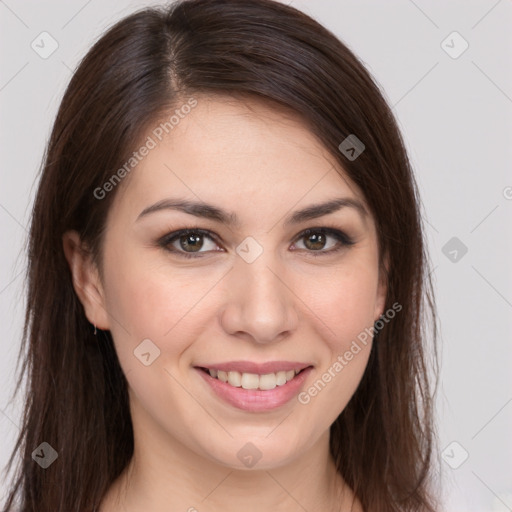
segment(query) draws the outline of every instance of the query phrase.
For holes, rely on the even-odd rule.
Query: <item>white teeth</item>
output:
[[[273,389],[276,387],[277,383],[277,377],[275,373],[270,373],[272,374],[267,374],[260,376],[259,381],[259,388],[262,390],[268,390]]]
[[[245,373],[244,372],[241,376],[241,387],[245,389],[257,389],[259,386],[259,378],[257,374]]]
[[[301,370],[280,371],[272,373],[261,375],[249,373],[241,373],[237,371],[229,371],[229,372],[218,370],[208,369],[210,376],[230,385],[234,387],[242,387],[243,389],[252,390],[258,389],[263,390],[271,390],[278,386],[282,386],[295,377]]]
[[[286,372],[284,371],[278,371],[276,375],[276,385],[281,386],[285,384],[287,380],[286,377]]]
[[[228,373],[228,380],[229,384],[235,387],[241,387],[242,383],[241,382],[241,375],[239,372],[235,371],[231,371],[229,372]]]

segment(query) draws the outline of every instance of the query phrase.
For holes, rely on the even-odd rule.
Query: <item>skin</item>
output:
[[[329,428],[354,394],[368,362],[371,341],[306,405],[295,399],[272,411],[252,413],[231,406],[215,395],[193,366],[237,360],[262,362],[279,360],[305,362],[314,366],[301,390],[309,389],[350,347],[357,335],[372,325],[384,311],[386,286],[380,276],[375,224],[360,190],[349,180],[309,129],[295,116],[255,99],[243,100],[218,96],[196,96],[198,104],[137,166],[119,186],[108,216],[103,249],[103,267],[99,273],[76,232],[67,232],[62,240],[78,296],[91,323],[112,333],[119,360],[127,378],[135,444],[133,461],[109,490],[101,506],[101,512],[163,511],[362,510],[361,506],[336,470],[328,449]],[[201,200],[236,213],[242,222],[237,229],[168,208],[136,219],[143,209],[169,196]],[[182,228],[203,228],[219,238],[204,237],[199,259],[186,259],[159,246],[157,241],[167,234]],[[364,216],[351,207],[286,228],[284,219],[298,209],[338,197],[360,200],[368,213]],[[330,235],[319,246],[298,235],[305,229],[327,226],[342,230],[356,242],[331,253],[327,252],[339,243]],[[143,339],[149,339],[160,349],[160,356],[146,367],[133,353]],[[264,250],[256,260],[248,264],[235,250],[250,235]],[[250,469],[236,455],[250,441],[261,452],[261,459]],[[183,253],[188,249],[175,240],[171,246]],[[313,257],[317,246],[325,254]]]

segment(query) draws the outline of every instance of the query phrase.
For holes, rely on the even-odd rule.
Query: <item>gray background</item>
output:
[[[512,283],[511,260],[512,180],[512,65],[512,4],[511,0],[428,2],[423,0],[363,1],[294,0],[292,4],[325,24],[361,58],[381,86],[398,119],[412,160],[422,196],[441,327],[442,363],[438,401],[439,439],[445,510],[467,512],[512,510],[512,400],[511,369]],[[0,233],[2,248],[0,263],[0,324],[2,328],[0,371],[0,466],[6,463],[18,431],[21,403],[8,403],[12,393],[24,310],[23,273],[26,264],[23,246],[35,188],[34,180],[58,105],[76,63],[111,23],[151,2],[137,1],[61,0],[45,1],[0,0],[0,163]],[[46,30],[60,45],[48,59],[41,58],[30,46]],[[0,504],[6,492],[3,473],[0,479]],[[459,55],[466,40],[469,48]],[[456,236],[455,245],[445,245]],[[456,30],[463,39],[451,35]]]

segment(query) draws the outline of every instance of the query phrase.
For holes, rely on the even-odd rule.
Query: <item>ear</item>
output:
[[[376,297],[374,317],[374,321],[378,320],[384,312],[386,302],[388,286],[389,258],[387,252],[383,258],[382,264],[379,267],[379,280]]]
[[[72,275],[73,287],[78,297],[84,308],[85,314],[88,320],[102,330],[109,330],[109,324],[104,295],[103,287],[100,279],[98,270],[92,259],[92,254],[82,243],[79,234],[75,231],[67,231],[62,237],[64,253]]]

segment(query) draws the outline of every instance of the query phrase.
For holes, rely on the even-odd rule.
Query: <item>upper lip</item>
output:
[[[300,371],[312,365],[307,363],[288,361],[273,361],[262,363],[258,363],[246,361],[233,361],[212,364],[198,365],[197,367],[202,368],[218,370],[227,372],[232,371],[237,371],[241,373],[249,373],[262,375],[271,373],[275,373],[279,371],[286,371],[295,370]]]

